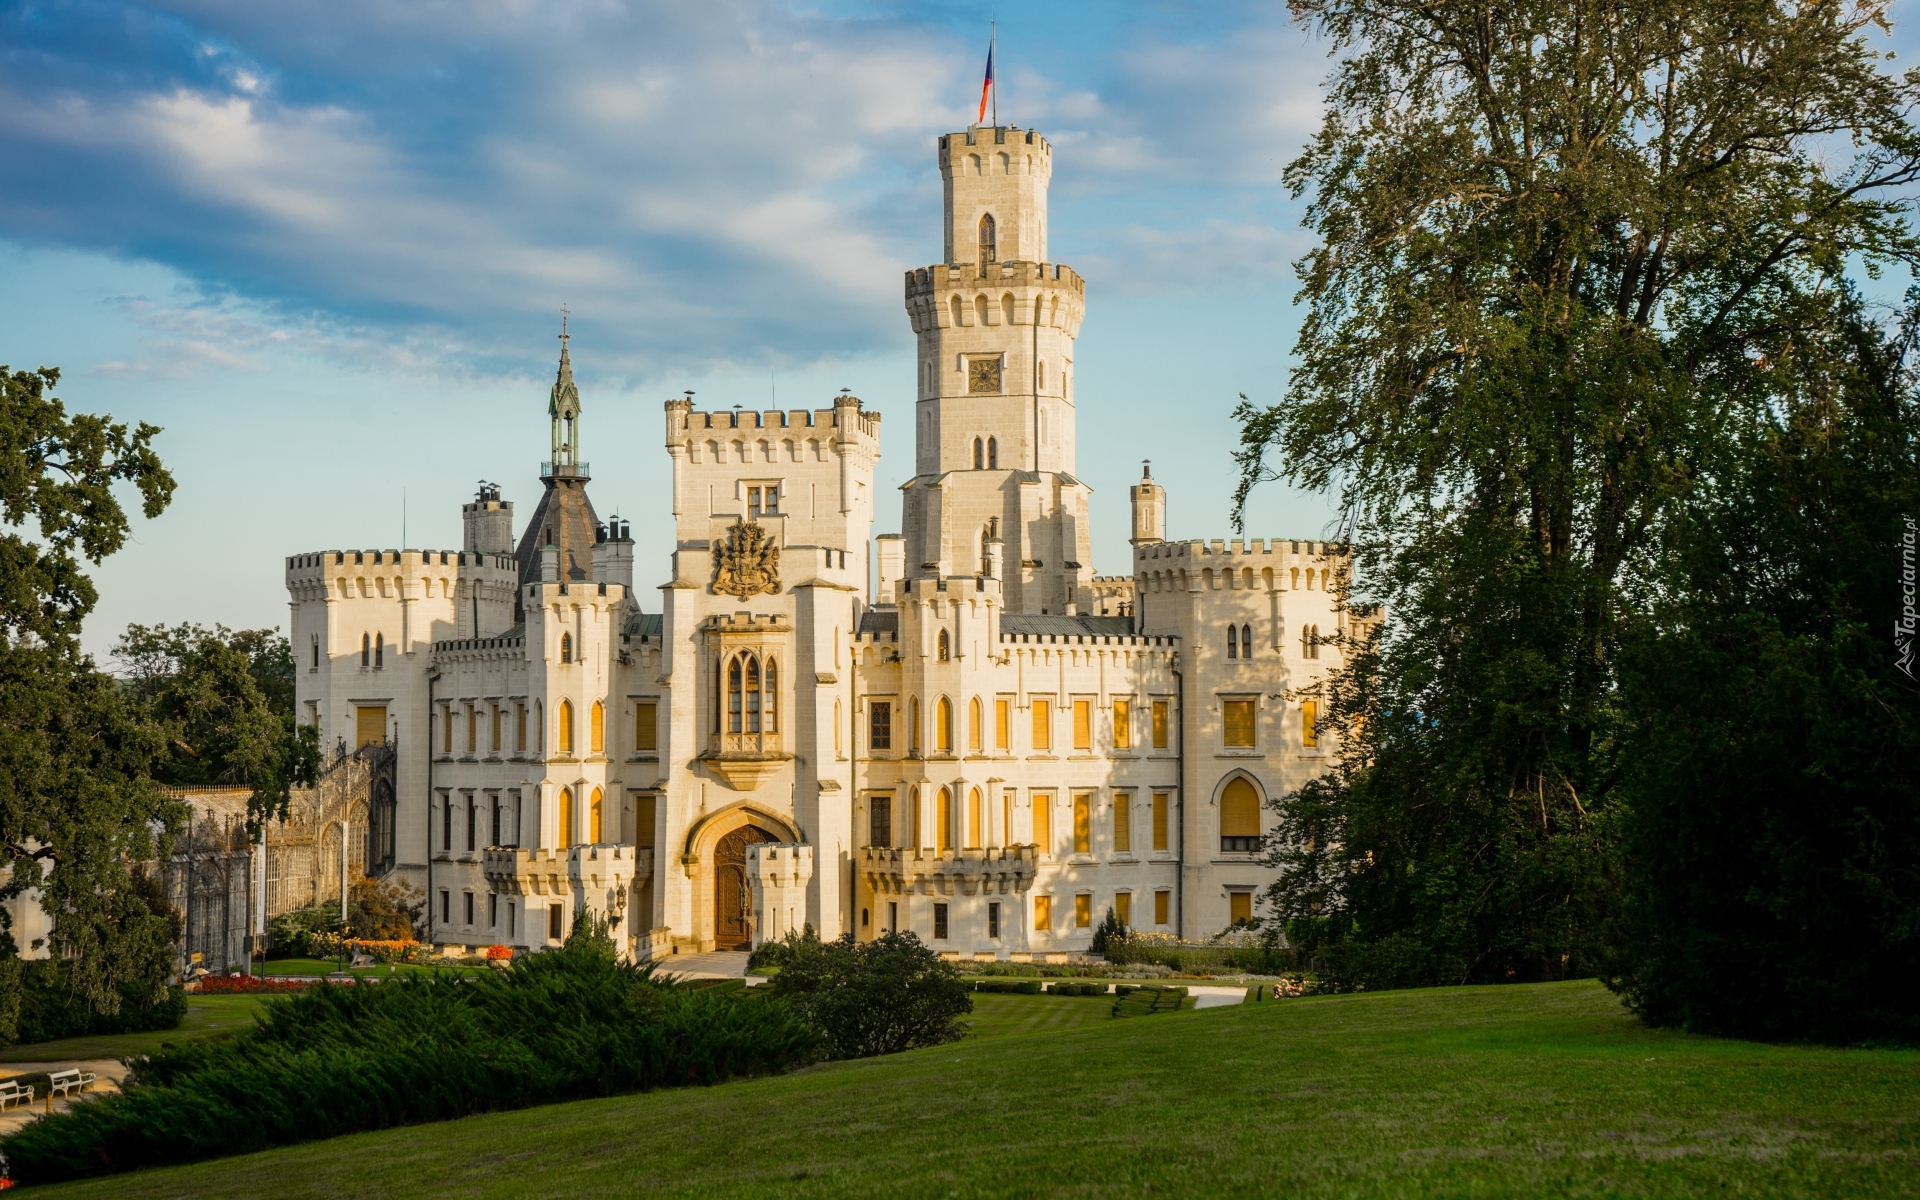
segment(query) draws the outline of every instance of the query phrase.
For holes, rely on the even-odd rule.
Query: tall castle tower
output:
[[[986,574],[987,542],[1003,542],[1005,601],[1010,612],[1068,612],[1088,602],[1091,576],[1086,486],[1075,478],[1074,343],[1084,311],[1084,281],[1070,269],[1047,261],[1047,197],[1052,165],[1050,144],[1037,133],[1012,126],[979,126],[939,138],[937,155],[944,191],[944,262],[906,273],[905,305],[917,338],[916,475],[904,488],[905,577]]]

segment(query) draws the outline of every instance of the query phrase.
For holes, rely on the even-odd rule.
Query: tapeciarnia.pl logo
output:
[[[1917,531],[1915,518],[1907,517],[1902,538],[1902,568],[1901,577],[1902,607],[1895,626],[1894,641],[1897,654],[1897,667],[1911,678],[1915,678],[1916,594],[1916,537]]]

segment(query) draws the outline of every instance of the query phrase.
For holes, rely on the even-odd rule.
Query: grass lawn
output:
[[[68,1196],[476,1196],[684,1194],[877,1195],[1252,1194],[1298,1196],[1891,1196],[1920,1194],[1920,1053],[1771,1046],[1643,1030],[1598,984],[1582,982],[1301,999],[1118,1021],[1093,1018],[1094,999],[980,995],[979,1022],[1003,1031],[944,1047],[725,1086],[596,1100],[370,1134],[55,1189]]]
[[[0,1047],[0,1062],[36,1062],[115,1058],[156,1049],[165,1042],[179,1043],[223,1034],[251,1026],[255,1013],[266,996],[246,995],[189,995],[187,1012],[179,1028],[163,1031],[102,1035]]]

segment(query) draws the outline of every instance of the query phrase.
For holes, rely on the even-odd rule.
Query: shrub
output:
[[[1117,916],[1115,910],[1109,906],[1102,921],[1093,932],[1090,949],[1093,954],[1106,955],[1111,941],[1126,939],[1129,929]]]
[[[314,948],[312,940],[315,934],[328,933],[337,934],[340,927],[338,905],[317,904],[273,917],[269,922],[270,942],[269,958],[328,957]]]
[[[1042,992],[1042,983],[1037,979],[986,979],[974,981],[973,990],[982,993],[1038,995]]]
[[[82,996],[74,994],[67,964],[56,958],[20,963],[20,1005],[16,1025],[18,1042],[34,1043],[81,1036],[177,1029],[186,1012],[186,994],[181,986],[161,986],[156,994],[147,983],[132,980],[121,984],[119,1012],[103,1015]]]
[[[359,1131],[663,1086],[701,1084],[783,1070],[819,1057],[821,1037],[784,1006],[674,987],[647,968],[619,963],[587,939],[574,939],[559,951],[525,957],[504,970],[456,977],[435,972],[398,977],[375,986],[315,985],[296,995],[268,1002],[260,1027],[233,1038],[175,1046],[135,1060],[128,1088],[35,1122],[0,1141],[17,1180],[39,1182],[240,1153]]]
[[[866,1057],[957,1040],[964,1032],[957,1019],[972,1011],[972,1000],[955,967],[941,960],[912,933],[888,933],[862,944],[849,934],[826,944],[811,935],[794,938],[787,943],[787,958],[770,985],[774,993],[784,999],[824,1034],[834,1058]]]
[[[1049,987],[1050,994],[1062,996],[1084,996],[1101,995],[1106,993],[1105,983],[1087,982],[1054,982]]]

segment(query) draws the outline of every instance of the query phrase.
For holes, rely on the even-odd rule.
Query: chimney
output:
[[[984,555],[983,572],[986,577],[997,579],[1003,578],[1002,574],[1004,550],[1004,542],[996,537],[988,537],[984,543]]]
[[[631,595],[633,578],[634,548],[629,524],[616,516],[606,525],[600,527],[592,554],[592,577],[595,583],[619,584]]]
[[[882,534],[877,537],[878,587],[875,605],[893,605],[896,601],[897,584],[904,578],[904,536],[899,534]]]
[[[559,547],[549,544],[539,548],[540,562],[540,581],[544,583],[558,583],[560,578]]]

